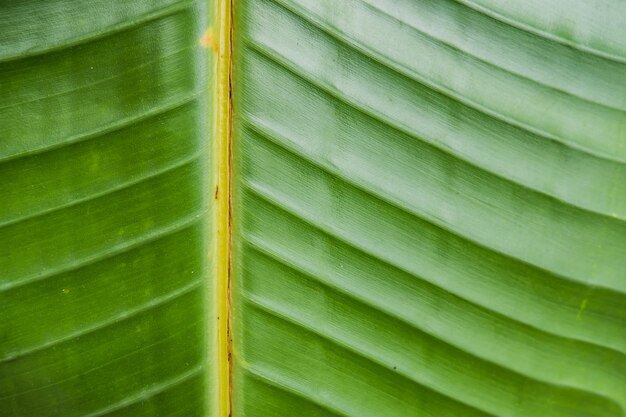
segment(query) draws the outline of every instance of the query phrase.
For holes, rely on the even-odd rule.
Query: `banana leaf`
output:
[[[623,1],[393,0],[17,0],[0,2],[0,417],[90,416],[377,417],[411,416],[626,417],[626,113],[626,6]]]
[[[133,1],[115,0],[68,1],[64,0],[0,2],[0,416],[185,416],[216,415],[217,369],[212,358],[217,351],[215,294],[209,260],[211,242],[209,136],[208,50],[199,43],[211,13],[206,2],[182,0]]]
[[[233,64],[233,416],[543,416],[625,416],[626,404],[626,152],[626,62],[623,2],[364,0],[244,0],[235,2]]]

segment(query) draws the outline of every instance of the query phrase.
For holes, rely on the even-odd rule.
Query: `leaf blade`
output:
[[[0,144],[1,199],[0,204],[0,393],[0,414],[13,416],[80,415],[217,415],[217,369],[210,359],[217,351],[214,276],[209,266],[211,217],[209,192],[213,179],[209,170],[207,52],[199,43],[208,15],[205,1],[85,2],[46,2],[17,2],[2,7],[3,54],[0,60],[0,124],[6,134]]]
[[[625,351],[623,265],[624,233],[616,191],[625,171],[620,159],[590,150],[620,145],[621,113],[594,107],[591,98],[609,100],[591,66],[567,67],[555,58],[544,68],[507,60],[507,48],[518,57],[536,54],[539,47],[588,62],[603,60],[516,32],[525,43],[512,47],[505,35],[517,30],[487,20],[455,2],[357,1],[338,3],[300,0],[246,0],[236,9],[234,75],[234,310],[234,407],[238,415],[284,415],[301,408],[306,415],[623,415]],[[593,108],[585,134],[590,148],[582,150],[582,131],[570,135],[575,118],[567,113],[562,94],[586,96],[583,108]],[[436,44],[420,57],[423,36],[416,32],[431,31],[455,45],[467,66],[450,64],[450,46]],[[459,36],[460,27],[471,19],[489,26],[475,26],[491,51]],[[477,69],[486,66],[480,59],[490,59],[495,81],[490,86]],[[621,63],[602,62],[618,78]],[[522,109],[520,96],[537,107]],[[588,83],[575,84],[563,73]],[[275,392],[275,397],[263,398],[261,392]],[[549,116],[540,120],[537,108]],[[512,123],[511,114],[525,123]]]

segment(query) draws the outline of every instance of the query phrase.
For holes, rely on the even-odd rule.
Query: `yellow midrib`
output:
[[[218,373],[219,417],[228,417],[231,411],[230,298],[230,200],[231,196],[230,183],[230,155],[232,122],[231,117],[231,87],[232,9],[231,0],[216,0],[214,4],[213,18],[216,25],[216,52],[217,58],[214,62],[215,83],[213,87],[214,131],[214,166],[217,173],[215,196],[215,222],[217,233],[213,233],[214,239],[215,256],[213,260],[216,270],[217,283],[218,329]]]

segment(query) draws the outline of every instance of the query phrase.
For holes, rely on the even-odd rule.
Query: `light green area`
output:
[[[306,416],[399,416],[616,417],[626,415],[626,127],[626,63],[523,28],[452,0],[241,0],[235,7],[233,177],[233,408],[237,417]],[[574,22],[580,33],[609,33],[595,17]],[[524,1],[481,1],[496,4],[519,17]],[[580,4],[555,1],[551,11]]]
[[[203,1],[21,0],[0,2],[0,417],[144,416],[213,416],[216,409],[216,367],[211,359],[216,355],[215,312],[209,268],[209,109],[207,52],[197,42],[207,26],[208,8]]]

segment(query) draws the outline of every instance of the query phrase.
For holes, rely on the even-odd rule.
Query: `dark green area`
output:
[[[216,414],[216,367],[211,359],[216,355],[215,315],[209,276],[209,131],[208,56],[198,41],[207,26],[208,4],[202,1],[30,1],[0,2],[0,417],[145,416],[204,416]]]

